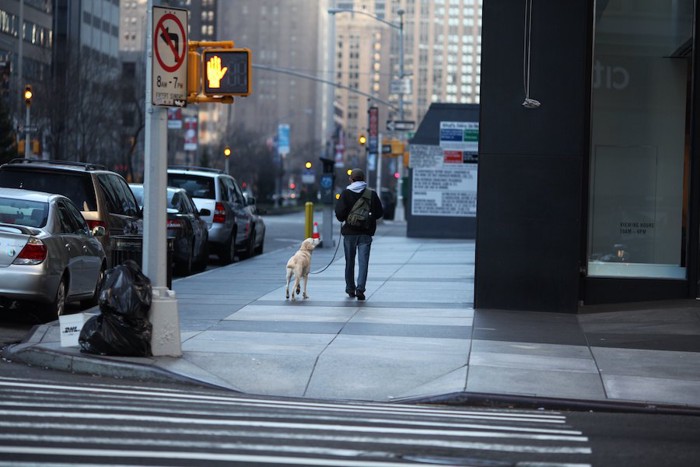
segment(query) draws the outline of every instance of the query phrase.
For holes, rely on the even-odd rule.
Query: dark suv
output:
[[[61,194],[70,199],[81,211],[91,230],[99,226],[105,227],[106,235],[98,238],[103,246],[110,267],[112,258],[111,237],[118,235],[142,233],[142,212],[133,193],[122,176],[99,165],[66,161],[15,159],[0,167],[0,187],[16,188]]]

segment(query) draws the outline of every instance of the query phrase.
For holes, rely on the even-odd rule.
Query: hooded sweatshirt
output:
[[[360,198],[367,187],[366,181],[355,181],[346,187],[346,189],[342,192],[338,201],[335,207],[336,218],[343,223],[341,230],[341,235],[374,235],[376,231],[376,220],[382,217],[384,213],[381,202],[376,192],[372,189],[371,204],[370,202],[371,214],[370,226],[366,229],[349,226],[345,221],[356,201]]]

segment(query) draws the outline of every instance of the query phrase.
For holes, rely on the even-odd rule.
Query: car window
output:
[[[63,171],[19,170],[5,166],[0,172],[0,186],[10,188],[17,188],[40,191],[51,193],[57,193],[67,197],[82,211],[97,211],[97,205],[95,193],[89,174],[74,173]]]
[[[103,190],[108,209],[110,213],[128,216],[137,216],[139,212],[138,203],[135,198],[133,193],[124,180],[115,174],[97,174],[98,182]]]
[[[183,206],[182,201],[182,195],[178,192],[168,192],[168,204],[170,208],[175,209],[180,213],[186,212]]]
[[[86,226],[79,221],[74,210],[71,210],[69,204],[64,202],[63,200],[58,200],[56,204],[59,222],[59,229],[62,233],[71,234],[85,234]]]
[[[230,178],[222,177],[218,180],[221,180],[221,197],[227,201],[231,201],[236,202],[236,196],[233,190],[233,184]]]
[[[137,202],[140,206],[144,206],[144,190],[142,186],[132,186],[130,187],[133,193],[136,198]]]
[[[64,202],[65,209],[67,214],[73,219],[72,223],[76,226],[76,230],[74,233],[85,235],[90,235],[90,230],[84,218],[81,213],[73,203],[69,202]]]
[[[237,182],[233,179],[231,181],[234,198],[236,202],[240,203],[245,206],[246,202],[246,201],[241,189],[240,188]]]
[[[46,224],[48,209],[48,204],[43,202],[20,200],[14,198],[0,197],[0,223],[22,225],[32,227],[42,227]]]
[[[168,173],[168,186],[185,189],[191,197],[196,198],[215,199],[215,181],[213,177],[205,177],[189,174],[178,174]]]
[[[196,206],[192,200],[189,196],[185,196],[184,198],[183,196],[183,202],[186,207],[186,209],[185,207],[186,212],[191,213],[198,217],[198,210]]]
[[[218,179],[219,181],[220,188],[219,190],[221,194],[220,195],[221,200],[226,201],[233,201],[233,196],[232,198],[230,182],[228,179],[222,177]]]

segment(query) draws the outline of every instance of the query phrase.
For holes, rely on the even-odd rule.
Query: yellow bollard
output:
[[[305,238],[311,238],[313,234],[313,216],[314,204],[311,202],[305,202]]]

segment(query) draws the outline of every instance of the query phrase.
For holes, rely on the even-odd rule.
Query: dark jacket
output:
[[[376,220],[384,216],[384,212],[380,199],[375,190],[372,190],[371,204],[371,218],[369,228],[365,229],[357,228],[349,226],[345,221],[355,203],[362,195],[362,193],[357,193],[346,188],[341,194],[335,206],[335,213],[338,220],[343,223],[341,230],[341,235],[374,235],[376,231]]]

